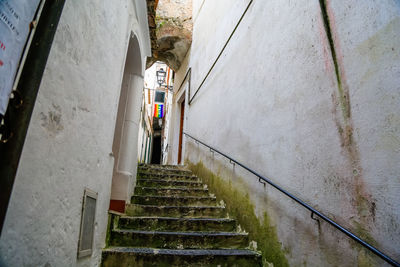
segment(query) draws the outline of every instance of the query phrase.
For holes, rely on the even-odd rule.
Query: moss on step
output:
[[[192,181],[198,182],[199,181],[197,177],[195,176],[184,174],[162,174],[156,173],[158,174],[148,173],[138,173],[137,175],[137,179],[154,179],[173,180]]]
[[[120,217],[120,215],[113,212],[109,212],[108,215],[108,219],[106,236],[106,240],[105,243],[107,248],[110,244],[111,235],[113,230],[116,229],[119,223]]]
[[[118,247],[137,247],[158,248],[181,249],[236,249],[245,248],[249,242],[246,234],[227,232],[171,232],[155,231],[121,230],[116,230],[112,231],[110,239],[110,245]]]
[[[184,187],[178,188],[164,188],[144,187],[136,186],[134,191],[136,195],[150,195],[181,196],[208,196],[208,190],[203,188],[182,188]]]
[[[215,193],[216,197],[225,201],[228,213],[249,233],[249,239],[257,242],[257,249],[262,253],[263,259],[269,262],[272,262],[275,267],[284,266],[289,266],[288,262],[282,249],[277,234],[276,227],[271,226],[269,217],[265,212],[263,220],[259,220],[255,213],[254,207],[249,198],[248,194],[244,194],[233,187],[231,183],[225,181],[220,177],[216,175],[199,162],[198,164],[189,163],[188,166],[205,184],[207,184],[211,192]]]
[[[132,216],[151,216],[172,217],[189,218],[187,217],[199,218],[218,217],[225,216],[225,209],[217,206],[163,206],[140,205],[138,204],[126,204],[126,214]]]
[[[206,196],[208,197],[194,197],[190,196],[186,197],[178,196],[180,197],[172,196],[150,196],[134,195],[131,199],[131,203],[136,204],[148,205],[179,206],[216,206],[216,199],[212,197]]]
[[[203,267],[254,267],[261,266],[259,256],[258,254],[243,253],[243,251],[231,251],[229,254],[227,250],[218,250],[209,252],[202,250],[169,250],[159,249],[137,248],[118,248],[104,251],[102,255],[102,267],[117,267],[121,266],[128,267],[145,267],[154,266],[159,267],[180,266]]]
[[[110,242],[110,238],[112,229],[113,216],[112,214],[108,214],[108,219],[106,235],[105,246],[108,247]]]
[[[235,231],[236,227],[236,221],[231,219],[209,218],[204,219],[192,218],[180,218],[158,217],[121,217],[118,223],[118,229],[133,229],[137,230],[158,231],[215,231],[213,232],[220,231],[227,232],[231,231]]]
[[[204,185],[200,182],[187,181],[175,180],[155,179],[138,179],[137,182],[137,186],[148,187],[168,188],[179,187],[200,188]]]

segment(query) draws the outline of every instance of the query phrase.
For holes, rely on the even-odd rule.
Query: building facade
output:
[[[0,254],[1,264],[7,266],[98,266],[101,259],[101,250],[105,244],[108,207],[117,209],[129,202],[136,176],[139,126],[146,58],[151,55],[147,9],[147,2],[143,0],[119,1],[66,1],[60,19],[41,82],[19,165],[0,239]],[[78,258],[78,244],[80,238],[84,191],[95,194],[92,254]]]
[[[166,164],[167,159],[169,124],[172,101],[173,81],[174,71],[163,62],[155,62],[151,67],[146,70],[145,75],[144,86],[141,121],[141,128],[139,132],[139,161],[143,163],[147,163]]]
[[[286,196],[213,150],[202,145],[200,141],[229,156],[288,191],[400,262],[400,193],[399,182],[400,164],[400,5],[398,0],[373,1],[287,0],[258,1],[254,0],[185,0],[43,1],[49,3],[65,2],[46,63],[19,163],[0,238],[0,266],[99,266],[102,249],[105,245],[108,209],[123,212],[135,188],[137,163],[184,164],[205,181],[249,235],[253,248],[261,252],[266,262],[278,266],[386,266],[383,261]],[[158,85],[154,77],[162,67],[168,73],[164,83]],[[147,7],[156,8],[158,1],[161,11],[149,15]],[[86,241],[81,235],[86,230],[91,233]],[[157,96],[157,92],[165,94],[162,101]],[[160,152],[153,160],[155,146]],[[153,66],[145,73],[146,63]],[[164,104],[160,116],[158,104]]]
[[[400,131],[400,77],[399,73],[400,63],[400,6],[398,1],[250,1],[227,1],[193,0],[193,34],[191,48],[176,75],[176,89],[173,102],[169,164],[185,163],[218,187],[213,189],[228,197],[227,205],[243,211],[237,215],[253,219],[239,221],[258,244],[258,248],[274,266],[383,266],[383,261],[322,220],[313,220],[309,211],[268,185],[261,184],[257,178],[223,157],[182,134],[184,132],[223,152],[279,185],[399,261],[400,227],[399,189]]]

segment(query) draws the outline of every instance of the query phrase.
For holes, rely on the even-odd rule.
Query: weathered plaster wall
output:
[[[101,249],[104,245],[107,220],[107,214],[110,198],[112,172],[114,160],[110,155],[114,133],[118,102],[126,53],[131,32],[138,37],[141,48],[141,57],[143,62],[150,52],[145,0],[132,1],[128,0],[104,1],[87,0],[89,1],[67,1],[64,8],[42,81],[22,155],[0,242],[0,257],[7,266],[98,266],[101,255]],[[83,192],[86,187],[98,193],[93,256],[77,260],[77,251],[81,214]]]
[[[400,94],[399,28],[400,8],[398,1],[351,1],[344,4],[339,1],[325,1],[335,53],[335,67],[319,1],[274,1],[254,1],[227,47],[192,103],[187,109],[186,131],[223,151],[274,181],[399,260],[400,229],[399,188],[400,133],[399,122]],[[346,237],[325,223],[318,224],[310,218],[310,213],[269,187],[264,187],[254,177],[204,148],[186,139],[185,158],[194,163],[202,161],[207,168],[227,179],[232,179],[234,186],[247,190],[260,218],[266,210],[273,225],[277,225],[277,233],[290,265],[327,266],[383,265],[382,261],[366,252]],[[201,9],[194,23],[192,46],[188,66],[192,68],[192,93],[197,89],[248,2],[239,0],[237,8],[219,1],[199,1],[194,1],[195,10]]]
[[[201,60],[191,60],[190,65],[196,75],[192,75],[192,79],[193,85],[199,86],[220,52],[229,37],[237,22],[240,18],[248,3],[248,0],[228,1],[230,0],[222,0],[218,1],[204,1],[204,3],[200,5],[201,9],[199,9],[195,24],[193,28],[193,37],[191,50],[199,52],[197,56]],[[207,25],[207,27],[199,26],[200,25]],[[193,88],[192,93],[193,94],[195,88]]]
[[[192,1],[192,10],[193,18],[193,22],[195,22],[205,1],[206,0],[196,0]]]
[[[190,55],[190,49],[182,63],[182,67],[175,73],[174,89],[173,93],[171,113],[169,142],[168,161],[167,159],[168,164],[178,164],[179,137],[180,129],[180,114],[181,116],[180,104],[187,96],[188,92],[189,80],[190,73],[186,77]],[[185,109],[188,106],[186,100]],[[185,130],[185,124],[183,129]]]
[[[399,160],[400,156],[400,32],[400,1],[381,1],[377,3],[370,1],[360,6],[357,1],[349,1],[344,5],[340,5],[335,1],[328,1],[327,9],[330,16],[330,20],[335,43],[343,88],[349,92],[349,106],[351,110],[349,121],[352,137],[352,143],[344,147],[344,152],[353,169],[357,170],[354,175],[355,181],[361,187],[354,192],[362,196],[357,202],[361,209],[361,220],[382,249],[400,254],[399,246],[400,242],[400,182],[399,178],[400,170]],[[340,98],[336,97],[335,101],[340,102]]]

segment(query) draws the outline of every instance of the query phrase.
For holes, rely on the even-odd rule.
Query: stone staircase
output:
[[[158,165],[139,165],[137,184],[131,202],[126,208],[126,214],[111,213],[109,221],[110,228],[107,237],[107,248],[103,250],[102,259],[102,267],[115,266],[262,266],[261,255],[246,248],[249,244],[248,235],[237,231],[237,225],[235,220],[227,218],[225,208],[217,204],[216,198],[210,195],[205,185],[189,171],[176,166]]]

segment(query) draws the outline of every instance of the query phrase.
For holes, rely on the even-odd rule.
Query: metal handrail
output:
[[[314,215],[317,215],[324,220],[360,244],[387,262],[396,267],[400,267],[400,263],[397,262],[382,252],[359,237],[351,232],[328,217],[314,208],[297,197],[293,195],[281,187],[273,183],[272,181],[253,170],[241,163],[222,152],[208,145],[187,133],[183,132],[186,136],[192,139],[197,143],[200,143],[205,146],[209,148],[211,152],[216,152],[221,155],[230,160],[230,162],[238,165],[258,177],[260,182],[264,181],[278,190],[310,211],[311,211],[311,218],[315,220]]]

